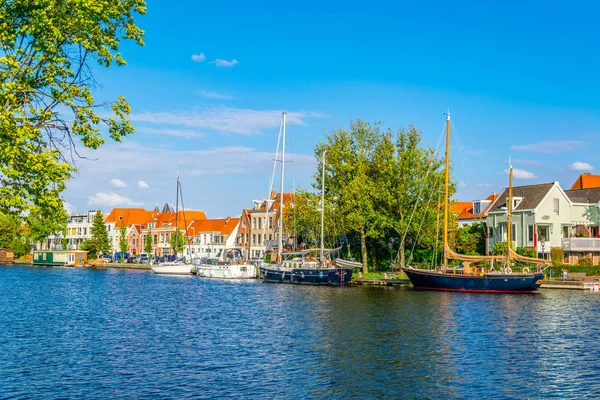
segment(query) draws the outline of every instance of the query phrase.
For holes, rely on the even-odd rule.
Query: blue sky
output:
[[[589,1],[556,6],[549,2],[504,2],[494,5],[469,2],[412,2],[406,5],[389,2],[299,2],[295,4],[265,1],[258,5],[240,1],[220,2],[183,1],[173,4],[149,0],[147,14],[136,20],[146,32],[144,48],[128,43],[121,47],[128,66],[94,71],[98,83],[97,99],[114,99],[119,93],[130,101],[136,133],[119,144],[110,143],[90,155],[97,161],[81,160],[79,173],[70,181],[64,197],[72,210],[134,206],[149,207],[175,199],[175,179],[178,170],[181,176],[186,209],[203,209],[209,217],[235,216],[267,193],[281,110],[289,111],[287,184],[308,187],[314,168],[313,148],[332,128],[348,126],[352,118],[383,122],[394,130],[414,124],[421,129],[425,144],[435,147],[444,123],[444,112],[450,107],[455,129],[452,145],[453,178],[459,183],[456,199],[466,201],[501,191],[507,184],[506,170],[510,155],[517,170],[516,184],[556,181],[569,187],[581,172],[597,172],[600,167],[597,137],[600,123],[598,28],[595,19],[600,7]]]

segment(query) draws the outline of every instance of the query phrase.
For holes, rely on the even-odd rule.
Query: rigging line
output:
[[[278,135],[278,140],[273,162],[273,168],[269,184],[268,196],[267,196],[265,208],[266,213],[264,219],[262,236],[260,242],[265,248],[265,254],[267,250],[266,241],[265,243],[267,225],[269,221],[271,206],[275,201],[271,202],[271,194],[274,189],[276,169],[278,159],[282,136],[283,128],[283,118],[280,123],[280,127]],[[264,217],[259,217],[259,221]],[[281,194],[281,199],[283,196]],[[260,212],[260,206],[259,209]]]
[[[441,139],[444,134],[444,129],[446,125],[444,123],[444,127],[441,132],[434,152],[431,156],[430,160],[430,164],[424,179],[422,185],[419,190],[417,198],[418,199],[420,198],[429,174],[433,168],[433,161],[435,160],[439,150],[440,142],[441,144]],[[405,231],[400,244],[397,255],[396,261],[398,261],[400,257],[400,252],[403,247],[405,240],[407,234],[418,205],[418,201],[415,201],[415,203]]]
[[[476,186],[471,172],[473,166],[468,157],[466,157],[465,151],[465,147],[462,143],[460,135],[453,121],[451,121],[452,126],[454,130],[454,135],[457,139],[458,145],[460,152],[459,152],[462,164],[463,164],[463,168],[467,177],[468,185],[470,186],[473,193],[475,197],[480,198],[480,193]]]
[[[440,218],[440,211],[441,191],[439,191],[438,194],[438,202],[437,200],[438,208],[436,226],[436,238],[434,250],[432,257],[432,267],[436,267],[435,266],[437,262],[437,255],[439,243],[439,230],[440,226],[439,222]]]
[[[429,209],[429,205],[435,192],[439,190],[437,187],[438,190],[433,190],[431,191],[429,199],[428,199],[425,211],[423,212],[423,216],[416,236],[414,241],[413,244],[409,258],[409,265],[412,260],[415,248],[418,240],[420,236],[424,221],[427,214],[427,210]]]

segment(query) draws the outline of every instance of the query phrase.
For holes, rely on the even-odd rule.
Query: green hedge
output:
[[[562,274],[563,269],[566,269],[568,273],[571,272],[581,273],[585,273],[589,276],[600,276],[600,265],[592,266],[582,266],[576,265],[562,264],[557,266],[552,266],[546,269],[545,272],[546,275],[549,276],[551,270],[554,270],[554,277],[559,279]]]

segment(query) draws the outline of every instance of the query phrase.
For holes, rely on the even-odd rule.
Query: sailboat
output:
[[[209,260],[205,262],[195,262],[196,269],[198,277],[228,279],[255,279],[257,276],[256,267],[244,260],[242,251],[238,248],[226,248],[218,253],[215,259]]]
[[[430,270],[418,269],[407,266],[400,266],[401,270],[405,272],[415,289],[467,292],[504,293],[530,293],[536,291],[542,284],[544,276],[539,266],[537,271],[532,273],[526,271],[519,273],[513,273],[510,267],[512,261],[516,261],[541,265],[551,263],[547,260],[522,256],[516,253],[512,248],[511,242],[512,192],[512,183],[513,169],[511,164],[509,171],[509,198],[507,210],[507,251],[505,256],[471,256],[459,254],[451,250],[448,241],[449,186],[450,120],[450,115],[448,111],[446,125],[445,178],[443,249],[444,253],[443,264],[438,270]],[[469,264],[483,261],[498,262],[505,262],[506,268],[496,271],[491,271],[484,268],[473,268]],[[463,268],[452,268],[448,266],[448,259],[463,261]]]
[[[324,249],[324,202],[325,180],[325,162],[326,148],[322,155],[322,182],[321,205],[321,247],[317,250],[308,250],[297,252],[283,252],[283,206],[284,180],[285,134],[286,112],[282,115],[283,137],[281,164],[281,179],[279,220],[278,229],[278,242],[277,265],[262,264],[259,268],[263,282],[274,283],[306,284],[317,285],[344,285],[351,281],[353,268],[362,267],[362,264],[350,261],[340,260],[331,261],[330,256],[341,249],[328,250]]]
[[[161,263],[159,264],[151,264],[151,271],[157,274],[172,275],[190,275],[195,271],[194,266],[185,262],[185,260],[181,261],[177,260],[177,253],[174,251],[175,261]],[[179,175],[177,177],[176,204],[176,209],[175,213],[176,217],[175,224],[175,235],[180,235],[179,226],[179,201],[181,194],[181,185]],[[181,196],[182,207],[183,209],[183,199]],[[188,254],[191,254],[190,250]]]

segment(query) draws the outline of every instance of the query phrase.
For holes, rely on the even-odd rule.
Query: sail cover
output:
[[[509,250],[511,260],[516,261],[527,263],[542,264],[549,265],[551,264],[551,260],[535,258],[533,257],[528,257],[520,255],[517,253],[511,248]]]
[[[476,255],[464,255],[457,253],[450,249],[449,245],[446,245],[446,257],[449,259],[472,262],[491,261],[491,260],[498,261],[505,261],[506,257],[501,255],[484,256]]]

